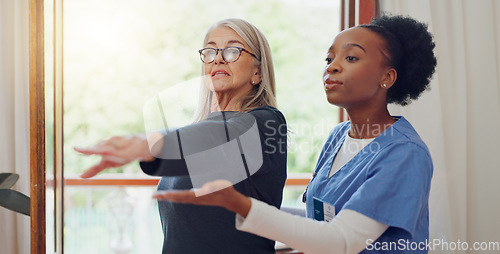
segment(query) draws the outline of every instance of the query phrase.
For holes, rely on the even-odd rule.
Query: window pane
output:
[[[44,56],[45,84],[45,134],[46,176],[46,180],[49,181],[54,178],[54,146],[53,142],[54,132],[53,116],[54,108],[53,98],[54,88],[54,76],[53,59],[54,55],[53,40],[54,35],[53,26],[54,19],[53,8],[53,1],[49,0],[45,0],[44,3]],[[45,195],[46,221],[46,253],[54,253],[55,247],[54,222],[55,224],[54,207],[54,191],[53,186],[47,186]]]
[[[277,86],[278,106],[285,116],[289,125],[289,141],[288,172],[312,172],[321,147],[329,131],[337,121],[337,108],[328,104],[323,89],[322,74],[326,52],[339,28],[338,1],[322,0],[224,0],[216,1],[194,0],[86,0],[64,0],[64,151],[65,177],[76,177],[87,168],[97,162],[98,158],[82,156],[73,151],[73,146],[85,146],[112,135],[144,132],[143,107],[149,99],[168,88],[200,76],[201,66],[198,50],[203,47],[202,43],[205,32],[211,24],[223,18],[236,17],[246,19],[261,29],[267,37],[272,48]],[[65,248],[68,253],[76,253],[67,248],[88,252],[97,248],[103,253],[108,253],[118,226],[112,223],[107,195],[117,190],[103,188],[66,186],[65,201]],[[128,235],[132,239],[134,254],[137,249],[137,238],[144,237],[158,242],[150,244],[161,249],[162,236],[158,213],[145,214],[143,219],[157,221],[149,233],[133,235],[131,230],[138,227],[135,220],[141,219],[137,214],[131,215],[134,219]],[[133,163],[124,167],[105,171],[109,173],[142,174],[137,164]],[[129,195],[147,197],[143,192],[126,189]],[[186,100],[192,100],[192,105],[197,104],[197,94]],[[284,194],[294,200],[298,194]],[[142,209],[154,211],[151,205]],[[156,249],[149,253],[159,253]],[[296,193],[301,191],[291,188]]]

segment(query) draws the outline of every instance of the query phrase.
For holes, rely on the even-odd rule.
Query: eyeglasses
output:
[[[245,52],[251,55],[260,61],[255,54],[252,53],[243,48],[234,46],[230,46],[222,49],[210,48],[204,48],[199,50],[200,56],[201,61],[204,63],[210,63],[214,61],[216,56],[220,50],[222,53],[222,59],[228,63],[236,62],[239,58],[241,56],[241,52]]]

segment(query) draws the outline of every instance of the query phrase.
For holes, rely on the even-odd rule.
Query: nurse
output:
[[[307,219],[286,213],[255,199],[246,197],[231,187],[212,193],[212,191],[228,185],[226,181],[215,181],[204,186],[202,190],[209,194],[197,197],[193,191],[170,192],[158,192],[154,198],[177,202],[220,206],[237,213],[235,226],[240,230],[283,242],[296,249],[308,253],[427,253],[426,242],[429,236],[429,215],[428,202],[433,166],[428,148],[411,125],[403,116],[391,116],[386,105],[393,102],[405,106],[420,96],[428,87],[436,65],[436,60],[433,50],[435,45],[426,25],[409,17],[397,16],[384,16],[372,20],[371,24],[358,26],[344,31],[337,35],[327,52],[326,65],[323,75],[325,93],[329,103],[346,109],[350,119],[333,128],[320,154],[313,177],[304,195]]]

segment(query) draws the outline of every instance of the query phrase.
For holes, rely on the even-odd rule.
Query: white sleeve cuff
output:
[[[377,239],[388,227],[388,226],[352,210],[342,210],[331,222],[319,221],[290,214],[282,211],[261,201],[251,199],[252,205],[246,219],[239,215],[236,216],[236,229],[255,234],[284,243],[293,248],[308,253],[327,253],[331,254],[336,253],[342,254],[347,253],[357,253],[363,250],[367,245],[367,239]]]
[[[268,205],[264,203],[253,198],[250,198],[251,202],[251,207],[249,213],[248,213],[246,218],[238,214],[236,214],[236,229],[237,229],[241,231],[251,232],[255,225],[259,223],[259,211],[262,211],[262,207]]]

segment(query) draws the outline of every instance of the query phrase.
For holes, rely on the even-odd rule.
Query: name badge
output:
[[[318,220],[319,221],[323,221],[330,222],[335,216],[335,210],[334,206],[331,205],[320,200],[315,197],[313,197],[314,213],[314,219]]]

